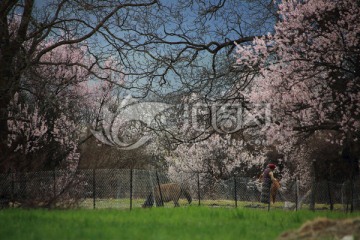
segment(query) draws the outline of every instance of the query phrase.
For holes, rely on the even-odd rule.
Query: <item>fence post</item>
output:
[[[157,182],[159,191],[160,199],[159,207],[160,206],[164,206],[163,198],[161,189],[160,184],[158,173],[156,170],[155,174],[156,173]],[[156,201],[156,195],[155,197],[155,203]]]
[[[201,202],[200,198],[201,200],[200,187],[200,174],[198,171],[197,176],[197,188],[198,192],[197,190],[198,194],[198,206],[202,205],[201,204]]]
[[[56,170],[54,167],[53,174],[53,183],[54,181],[53,188],[53,196],[54,200],[53,198],[54,202],[53,200],[54,207],[56,207]]]
[[[234,174],[234,192],[235,206],[237,209],[237,184],[236,177]]]
[[[349,210],[350,194],[351,196],[351,190],[350,188],[350,192],[348,195],[347,192],[347,179],[345,182],[343,182],[342,186],[343,190],[342,195],[342,199],[343,205],[347,204],[346,205],[345,207],[344,205],[344,209],[347,214]],[[352,187],[350,186],[351,182],[349,182],[349,187]]]
[[[268,213],[270,211],[271,199],[271,184],[269,187],[268,203]]]
[[[299,207],[299,178],[297,175],[295,182],[296,186],[295,193],[296,191],[295,196],[296,194],[295,199],[296,207],[296,211],[298,211]]]
[[[93,168],[93,209],[97,208],[96,207],[96,170],[97,169]]]
[[[328,195],[330,207],[331,212],[333,209],[333,203],[332,198],[330,185],[330,181],[328,179],[327,181]]]
[[[315,182],[316,178],[316,172],[315,167],[316,161],[317,160],[313,159],[312,164],[312,186],[311,193],[310,206],[310,210],[315,211],[315,189],[316,191],[315,187],[316,181]]]
[[[55,199],[56,193],[56,173],[54,168],[53,173],[53,196]]]
[[[352,175],[351,180],[351,184],[350,182],[351,186],[350,184],[351,190],[351,197],[350,208],[350,212],[351,214],[354,210],[354,179]]]
[[[11,173],[11,197],[12,205],[13,209],[14,207],[15,203],[14,205],[15,199],[14,200],[15,196],[15,173],[13,173],[15,172]]]
[[[133,168],[131,168],[130,171],[130,211],[132,210],[132,206],[133,192]]]

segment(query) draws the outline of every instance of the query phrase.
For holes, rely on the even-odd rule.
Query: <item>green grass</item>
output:
[[[118,199],[96,199],[95,208],[98,209],[110,208],[113,209],[121,209],[125,210],[130,208],[130,200],[127,198],[120,198]],[[207,206],[230,207],[235,207],[235,200],[225,200],[223,199],[211,200],[201,200],[200,203],[201,206]],[[256,207],[261,203],[253,201],[237,201],[237,207],[242,208],[252,208]],[[78,208],[87,209],[93,209],[93,199],[87,198],[78,205]],[[132,200],[132,208],[138,208],[142,206],[145,200],[141,198],[136,198]],[[284,202],[276,202],[275,205],[271,204],[271,208],[284,209]],[[330,206],[326,204],[316,204],[316,209],[319,210],[330,209]],[[175,204],[171,201],[164,203],[164,207],[173,208]],[[343,210],[343,204],[334,204],[334,210]],[[180,206],[188,206],[187,200],[183,199],[179,199]],[[198,200],[193,198],[192,205],[194,206],[198,206]],[[309,209],[309,204],[303,204],[301,209]],[[264,209],[268,206],[263,205]]]
[[[264,210],[254,209],[216,208],[191,206],[176,208],[162,208],[123,210],[108,209],[94,210],[85,209],[69,210],[49,210],[39,209],[35,210],[13,209],[0,210],[0,239],[119,239],[197,239],[205,240],[210,239],[249,239],[253,240],[270,239],[275,239],[281,232],[299,227],[304,221],[320,216],[324,216],[332,218],[341,218],[359,216],[360,213],[347,214],[340,212],[320,211],[322,212],[272,210],[268,212]]]

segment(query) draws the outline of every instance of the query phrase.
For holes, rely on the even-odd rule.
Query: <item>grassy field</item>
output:
[[[121,209],[125,210],[130,208],[130,200],[123,198],[121,199],[97,199],[95,204],[95,208],[98,209],[110,208],[113,209]],[[201,200],[200,204],[201,206],[220,207],[235,207],[235,200]],[[260,202],[242,201],[237,201],[237,207],[242,208],[253,208],[258,206]],[[78,208],[87,209],[93,209],[93,199],[88,198],[83,201],[79,204]],[[132,208],[138,208],[142,206],[145,200],[146,199],[133,199],[132,204]],[[277,202],[271,205],[271,209],[284,209],[284,202]],[[316,204],[316,209],[330,209],[330,206],[325,204]],[[175,203],[171,202],[165,202],[163,207],[169,208],[173,208]],[[180,206],[189,206],[188,202],[184,199],[179,199]],[[343,210],[343,204],[334,204],[334,210]],[[193,198],[192,206],[198,206],[198,200]],[[309,204],[303,204],[301,209],[309,209]],[[263,207],[266,208],[265,204]]]
[[[176,208],[162,208],[123,210],[112,210],[108,209],[96,210],[81,209],[73,210],[49,210],[39,209],[35,210],[9,209],[0,211],[0,239],[128,239],[199,239],[203,240],[212,239],[249,239],[253,240],[274,239],[283,231],[299,227],[304,221],[321,216],[332,218],[341,218],[359,216],[360,213],[346,214],[342,212],[318,211],[320,212],[302,211],[297,212],[280,210],[267,211],[258,209],[246,209],[203,207],[191,206]]]

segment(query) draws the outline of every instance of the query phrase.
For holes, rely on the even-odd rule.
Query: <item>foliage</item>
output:
[[[358,145],[360,130],[360,74],[359,70],[360,58],[359,52],[360,48],[360,7],[358,1],[346,0],[323,1],[325,0],[305,1],[282,1],[279,7],[279,14],[280,18],[275,27],[275,32],[262,37],[255,38],[252,44],[238,46],[237,63],[241,69],[246,69],[254,74],[254,78],[248,90],[242,91],[244,97],[253,103],[265,102],[271,104],[272,112],[272,124],[267,128],[262,129],[263,134],[267,136],[267,142],[274,145],[282,152],[287,154],[287,160],[297,166],[295,170],[304,172],[303,165],[313,168],[311,161],[315,159],[329,163],[329,159],[325,159],[324,152],[314,153],[329,141],[333,149],[338,149],[337,158],[343,159],[341,168],[348,167],[342,174],[348,176],[347,172],[351,172],[350,177],[357,174],[359,170],[358,161],[359,150]],[[322,167],[318,168],[317,172],[329,171],[329,164],[321,163]],[[317,139],[316,144],[310,136]],[[310,178],[304,176],[305,180]]]
[[[251,168],[261,169],[265,159],[261,154],[257,155],[246,150],[243,146],[241,142],[231,138],[230,135],[224,137],[216,134],[214,134],[207,139],[198,143],[186,144],[179,145],[171,154],[165,158],[169,167],[169,174],[171,179],[181,181],[184,174],[191,174],[195,176],[197,173],[201,173],[200,182],[206,186],[213,186],[216,181],[229,179],[236,174],[246,175]]]
[[[27,1],[19,0],[15,1],[2,1],[0,5],[0,105],[0,171],[5,172],[25,169],[14,169],[10,162],[15,159],[12,146],[8,147],[8,140],[9,128],[8,124],[9,114],[8,107],[15,94],[19,94],[19,102],[28,109],[28,114],[38,114],[45,118],[48,129],[47,134],[54,132],[53,125],[59,118],[65,117],[78,126],[79,122],[84,120],[80,109],[94,103],[87,101],[89,81],[102,80],[115,84],[123,80],[118,62],[111,60],[103,47],[98,45],[95,35],[100,32],[101,28],[110,23],[109,19],[113,17],[123,9],[150,6],[156,2],[122,3],[115,1],[109,2],[104,5],[85,1],[73,2],[69,1],[55,2],[41,2],[33,0]],[[44,148],[48,152],[54,147],[49,144]],[[33,112],[35,108],[29,107],[37,105],[37,110]],[[58,164],[55,159],[52,168]],[[10,113],[10,117],[14,117],[14,113]],[[11,119],[11,121],[19,121],[19,119]]]
[[[9,119],[7,123],[10,133],[8,137],[8,145],[10,149],[14,149],[14,154],[17,158],[7,162],[7,168],[20,171],[25,169],[28,170],[41,169],[51,163],[58,165],[61,163],[63,168],[70,170],[75,170],[77,166],[79,155],[77,151],[77,139],[75,123],[71,120],[63,113],[56,119],[46,118],[49,117],[40,112],[39,104],[34,105],[32,109],[26,104],[22,104],[18,102],[18,93],[10,104]]]
[[[191,92],[213,92],[212,95],[218,95],[220,88],[224,90],[236,80],[230,61],[225,61],[234,50],[234,41],[239,43],[249,41],[257,34],[269,28],[274,18],[276,5],[268,4],[266,0],[205,2],[198,0],[170,2],[166,1],[123,1],[111,0],[103,2],[82,0],[76,1],[53,1],[17,0],[12,1],[6,0],[0,3],[0,126],[1,161],[6,159],[11,152],[6,149],[8,106],[15,93],[24,94],[28,97],[48,103],[47,110],[54,107],[52,101],[59,103],[67,102],[64,95],[85,89],[74,86],[89,77],[109,82],[118,85],[121,75],[126,75],[127,81],[122,87],[129,89],[140,96],[145,97],[152,93],[163,95],[164,91],[178,89],[180,94]],[[115,60],[113,65],[105,64],[110,56]],[[242,20],[253,17],[254,23]],[[71,113],[80,118],[74,108]],[[30,104],[29,99],[24,99],[24,104]]]
[[[238,64],[259,70],[259,74],[254,81],[253,91],[245,93],[249,100],[256,102],[271,102],[274,124],[267,131],[268,139],[272,142],[281,142],[282,146],[287,146],[294,141],[290,139],[298,132],[311,133],[317,130],[336,130],[344,134],[342,141],[357,141],[360,126],[359,117],[360,111],[359,72],[358,67],[360,59],[359,52],[360,43],[358,37],[360,33],[360,24],[359,19],[360,9],[358,2],[349,0],[326,1],[318,0],[314,1],[285,1],[279,6],[281,19],[276,25],[274,35],[269,35],[255,39],[252,45],[238,47]],[[333,140],[330,133],[329,140]]]

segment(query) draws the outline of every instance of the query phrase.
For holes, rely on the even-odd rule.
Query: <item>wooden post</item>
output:
[[[56,170],[54,167],[53,174],[53,183],[54,181],[53,186],[53,196],[54,200],[53,198],[53,204],[55,208],[56,206]]]
[[[354,210],[354,180],[352,175],[351,180],[351,184],[350,182],[351,186],[350,184],[351,190],[351,196],[350,209],[351,214]]]
[[[268,202],[269,200],[268,205],[268,213],[270,211],[271,199],[271,185],[270,183],[269,191]]]
[[[310,206],[310,210],[315,211],[315,194],[316,194],[315,192],[316,188],[315,190],[316,180],[316,172],[315,167],[316,161],[317,160],[313,159],[312,164],[312,186],[311,193]]]
[[[53,173],[53,196],[55,199],[56,193],[56,172],[54,168]]]
[[[334,207],[333,198],[332,199],[331,188],[331,182],[333,178],[332,176],[333,174],[332,175],[333,167],[333,163],[330,163],[330,174],[328,182],[328,192],[329,196],[330,210],[332,211]]]
[[[130,211],[132,210],[132,206],[133,194],[133,168],[131,168],[130,171]]]
[[[156,175],[158,187],[160,197],[160,201],[159,206],[164,206],[163,198],[161,189],[160,184],[158,173],[156,170]],[[156,195],[155,197],[155,203],[156,201]]]
[[[11,196],[12,206],[14,209],[15,197],[15,173],[13,173],[15,172],[11,173]]]
[[[200,175],[199,177],[200,173],[198,171],[197,176],[197,183],[198,197],[198,206],[202,205],[201,204],[201,200],[199,199],[201,199],[200,188]]]
[[[234,194],[235,206],[237,209],[237,184],[236,177],[234,174]]]
[[[296,194],[295,192],[296,197],[295,195],[296,210],[297,212],[299,209],[299,185],[300,183],[298,175],[296,178],[296,183],[295,181],[296,186],[296,190],[295,188]]]
[[[331,181],[327,180],[328,197],[329,199],[330,209],[332,212],[333,208],[333,204],[331,192],[330,182]]]
[[[96,171],[94,167],[93,172],[93,209],[97,208],[96,207]]]

